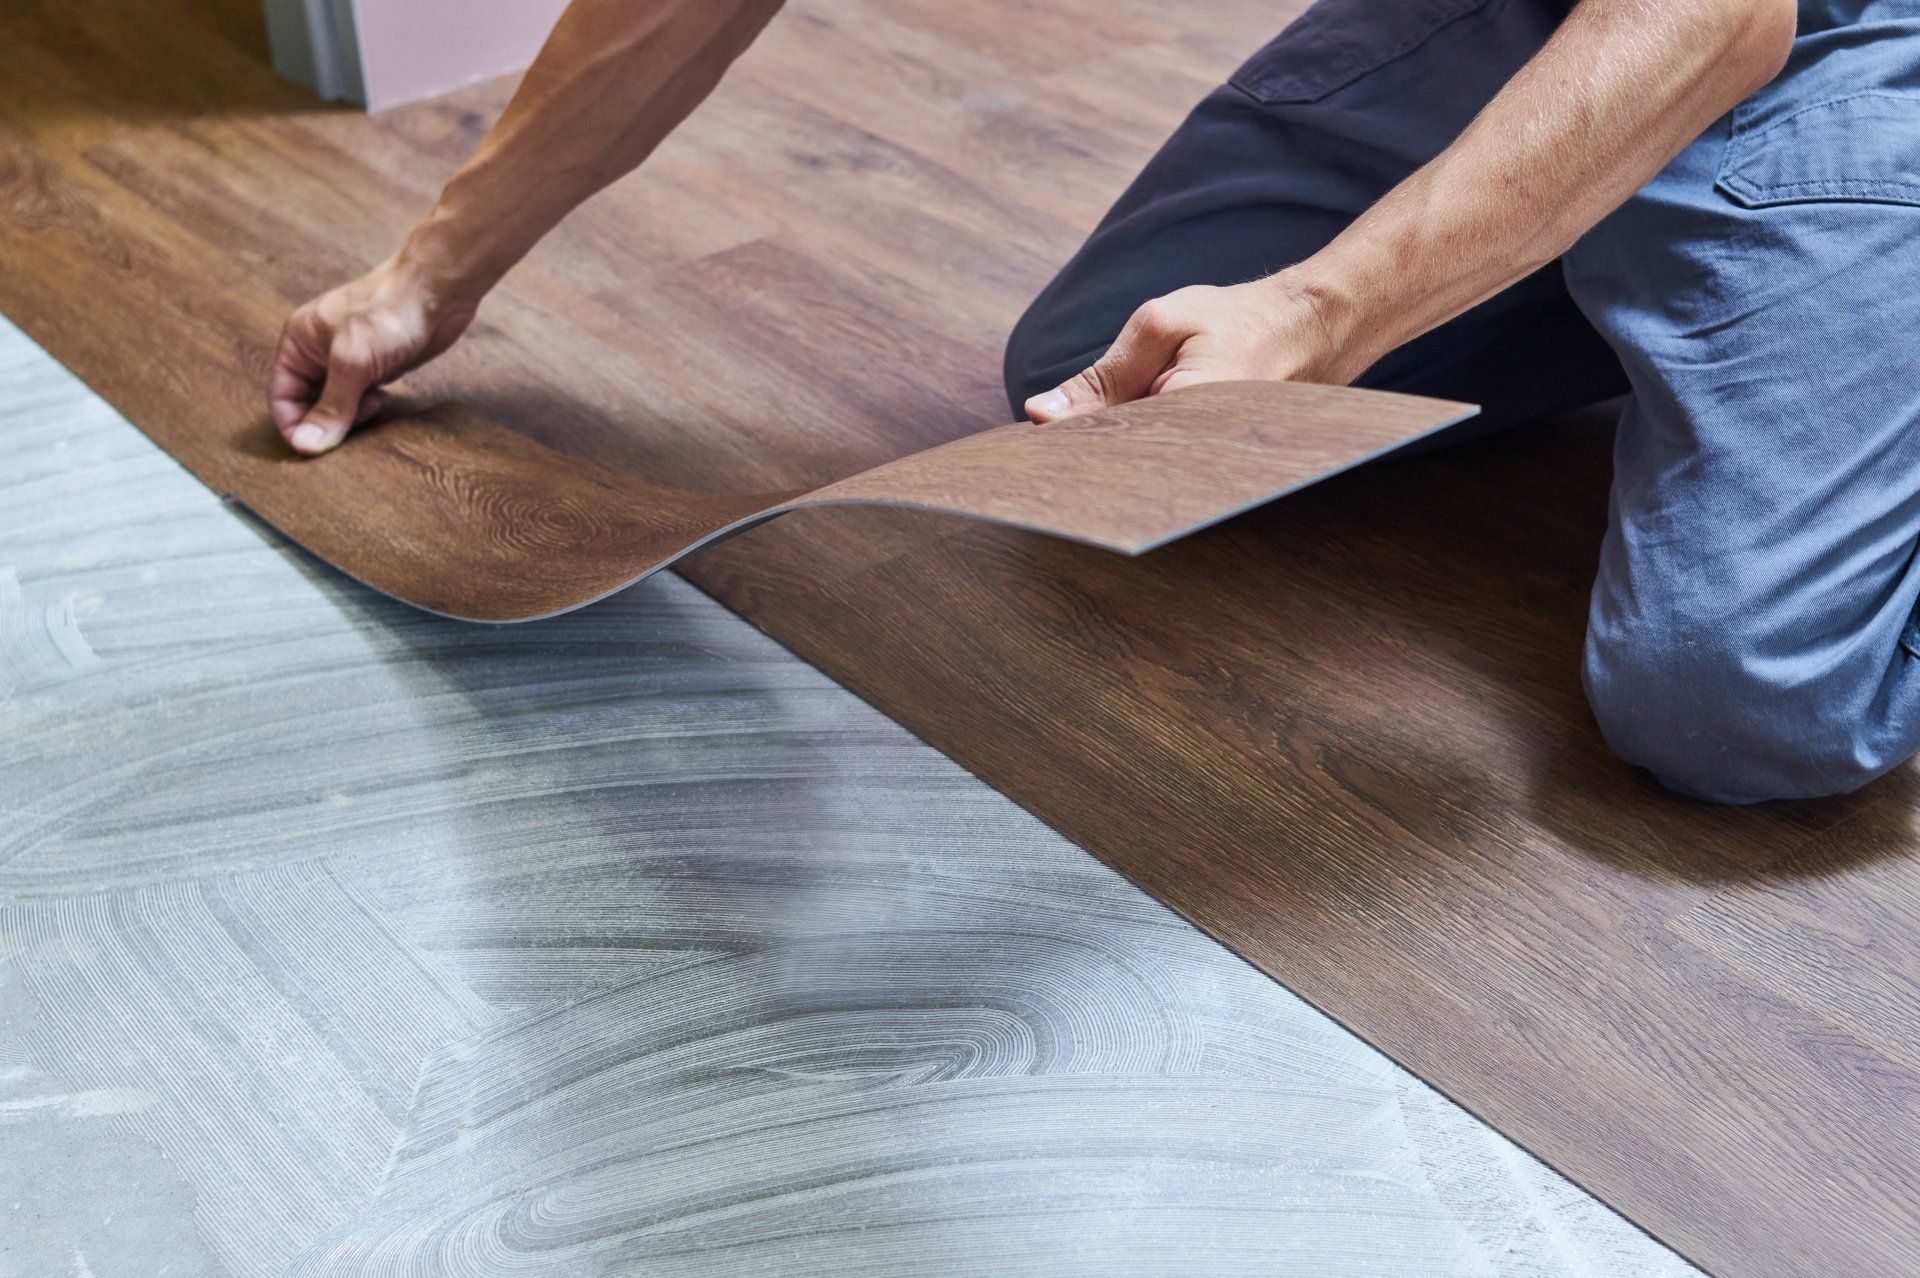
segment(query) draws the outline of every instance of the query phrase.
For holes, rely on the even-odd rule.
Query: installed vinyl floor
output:
[[[1622,1220],[824,677],[671,575],[556,621],[496,629],[428,617],[341,579],[218,500],[13,328],[0,326],[0,1275],[541,1274],[1200,1274],[1602,1276],[1694,1273]]]

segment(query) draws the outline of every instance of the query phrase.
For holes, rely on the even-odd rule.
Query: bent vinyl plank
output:
[[[934,447],[806,492],[763,496],[697,493],[656,486],[636,475],[566,455],[453,408],[359,431],[340,450],[315,461],[273,456],[273,445],[240,446],[202,477],[350,575],[406,602],[463,620],[518,621],[563,612],[603,597],[724,536],[806,507],[854,504],[893,506],[960,515],[1063,537],[1129,555],[1140,554],[1460,420],[1471,407],[1418,397],[1340,388],[1242,383],[1203,386],[1049,426],[1015,423]],[[354,511],[352,528],[316,512]]]
[[[1724,1275],[1910,1274],[1920,1250],[1920,1044],[1913,1033],[1917,773],[1908,767],[1848,799],[1727,811],[1672,798],[1607,754],[1577,687],[1585,599],[1606,517],[1607,424],[1585,419],[1349,471],[1139,559],[1000,526],[877,507],[795,511],[681,561],[681,573],[1692,1259]],[[485,477],[519,457],[568,456],[572,499],[642,525],[674,493],[715,529],[889,462],[922,455],[1005,418],[997,361],[1006,329],[1184,112],[1287,16],[1253,0],[1059,0],[1058,10],[1012,0],[794,0],[703,109],[638,173],[587,205],[504,283],[460,347],[408,380],[418,412],[320,463],[294,463],[260,421],[272,329],[290,306],[389,252],[504,100],[499,83],[372,118],[321,108],[268,72],[251,4],[27,0],[0,16],[0,308],[203,479],[274,509],[259,474],[287,484],[317,553],[444,565],[460,580],[458,502],[525,502]],[[603,535],[555,501],[504,525],[548,543]],[[551,544],[542,590],[578,601],[631,576],[632,563],[575,583]],[[457,458],[465,490],[436,494],[420,458]],[[1045,56],[1036,21],[1073,32],[1074,60]],[[253,468],[246,483],[221,484],[220,466]]]
[[[694,490],[655,482],[634,449],[600,440],[599,452],[561,451],[452,401],[401,412],[358,429],[337,451],[313,460],[293,455],[249,398],[270,355],[279,314],[223,282],[213,261],[182,273],[177,254],[136,267],[145,282],[158,282],[170,307],[214,328],[215,342],[197,349],[183,342],[177,356],[225,373],[224,393],[199,412],[191,398],[144,420],[143,427],[209,486],[249,508],[294,540],[367,585],[429,610],[470,620],[515,621],[556,614],[603,597],[722,537],[801,508],[837,505],[898,506],[978,518],[1137,555],[1417,440],[1475,413],[1474,406],[1388,392],[1309,385],[1246,383],[1204,385],[1048,426],[1016,423],[974,433],[806,489],[767,493]],[[76,206],[55,226],[0,226],[0,241],[21,255],[65,260],[64,280],[99,273],[95,247],[112,233]]]

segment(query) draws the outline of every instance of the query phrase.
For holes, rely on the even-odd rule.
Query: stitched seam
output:
[[[1787,183],[1759,184],[1741,174],[1729,173],[1718,178],[1718,186],[1757,204],[1797,202],[1822,198],[1833,200],[1880,200],[1885,202],[1920,204],[1920,184],[1893,180],[1867,179],[1836,179]]]
[[[1742,182],[1756,190],[1833,189],[1840,188],[1895,189],[1920,191],[1920,183],[1888,179],[1864,178],[1843,178],[1810,180],[1794,182],[1756,183],[1740,175],[1731,175],[1729,180]]]
[[[1283,91],[1272,86],[1275,80],[1304,79],[1300,73],[1283,73],[1279,76],[1243,76],[1237,71],[1228,84],[1264,104],[1317,101],[1415,51],[1454,23],[1491,4],[1494,0],[1456,0],[1456,6],[1433,26],[1396,46],[1386,53],[1352,52],[1354,45],[1343,36],[1339,38],[1349,54],[1338,71],[1322,74],[1317,80],[1330,81],[1323,86],[1311,79],[1312,91],[1304,95],[1292,91],[1278,97]]]

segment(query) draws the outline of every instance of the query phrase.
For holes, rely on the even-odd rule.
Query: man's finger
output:
[[[314,383],[289,371],[277,369],[273,375],[270,387],[269,400],[270,412],[275,425],[284,435],[288,435],[304,418],[316,399]]]
[[[350,330],[343,330],[335,339],[329,354],[324,385],[317,401],[286,437],[295,450],[309,455],[321,453],[337,446],[360,417],[363,398],[376,381],[376,372],[366,344],[356,339]]]
[[[1147,393],[1156,378],[1170,363],[1188,334],[1176,308],[1165,299],[1155,299],[1136,310],[1106,353],[1092,366],[1051,391],[1030,398],[1024,405],[1031,420],[1043,424],[1062,418],[1134,400]]]
[[[287,436],[312,407],[325,374],[325,366],[309,349],[310,343],[298,329],[304,317],[296,315],[282,331],[269,384],[269,402],[271,414],[276,427]]]

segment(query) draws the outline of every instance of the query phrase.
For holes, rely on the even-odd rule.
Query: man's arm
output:
[[[1408,177],[1317,254],[1264,279],[1237,286],[1185,288],[1141,306],[1100,361],[1060,387],[1028,400],[1028,414],[1041,422],[1199,382],[1243,379],[1348,383],[1387,353],[1550,263],[1654,175],[1709,124],[1779,73],[1795,36],[1794,0],[1582,0],[1554,35],[1446,150]]]
[[[501,118],[469,161],[447,185],[433,210],[394,255],[363,278],[310,301],[291,316],[282,335],[269,395],[275,423],[297,451],[316,454],[336,446],[352,426],[380,407],[379,384],[439,355],[464,332],[485,293],[575,206],[640,163],[708,94],[781,5],[779,0],[572,0]]]

